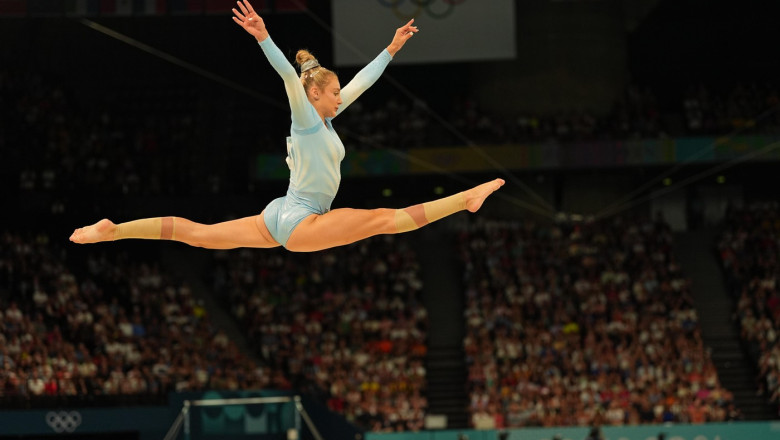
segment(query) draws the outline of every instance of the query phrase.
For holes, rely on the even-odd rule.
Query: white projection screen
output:
[[[350,66],[363,65],[375,57],[392,39],[395,30],[413,17],[420,30],[395,58],[394,63],[425,63],[513,59],[516,55],[515,32],[515,0],[332,0],[334,63],[338,66]]]

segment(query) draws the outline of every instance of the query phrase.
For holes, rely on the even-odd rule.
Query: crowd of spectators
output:
[[[736,305],[735,318],[738,322],[742,337],[753,360],[757,365],[759,373],[757,388],[777,407],[780,415],[780,337],[780,293],[777,286],[780,281],[780,205],[775,201],[752,204],[743,208],[731,210],[727,217],[727,222],[718,244],[718,248],[723,268]]]
[[[526,426],[611,425],[670,422],[700,423],[738,418],[731,392],[722,388],[707,349],[703,345],[687,280],[672,253],[672,234],[664,221],[617,217],[609,221],[541,226],[529,221],[487,221],[481,218],[459,229],[459,249],[464,272],[466,337],[464,343],[469,371],[468,378],[473,426],[480,428],[496,428]]]
[[[257,342],[257,350],[264,363],[290,380],[290,385],[320,397],[333,410],[344,415],[348,420],[373,431],[401,431],[422,429],[426,407],[424,358],[427,350],[427,311],[420,301],[422,287],[417,259],[407,240],[398,236],[380,236],[348,246],[310,254],[299,254],[278,250],[244,250],[216,253],[212,283],[214,292],[224,299],[250,340]]]
[[[163,403],[171,391],[255,389],[274,385],[270,370],[260,368],[240,352],[224,333],[213,326],[206,311],[187,286],[171,279],[155,264],[136,258],[125,252],[90,253],[85,256],[83,274],[71,270],[65,249],[51,242],[46,234],[30,235],[5,232],[0,236],[0,403],[16,408],[28,406],[74,404]]]

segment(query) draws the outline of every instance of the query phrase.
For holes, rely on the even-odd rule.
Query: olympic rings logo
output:
[[[454,11],[455,7],[465,2],[467,0],[408,0],[408,5],[404,7],[406,0],[378,0],[382,6],[392,9],[393,13],[402,21],[407,21],[418,16],[424,10],[430,18],[439,19],[443,19],[451,15]]]
[[[47,412],[45,419],[46,422],[55,432],[60,433],[66,432],[71,433],[75,431],[77,427],[81,424],[82,418],[79,412],[75,411],[67,412],[63,411],[57,412]]]

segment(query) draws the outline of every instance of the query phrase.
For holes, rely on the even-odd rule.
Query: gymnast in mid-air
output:
[[[194,246],[212,249],[253,248],[270,248],[280,246],[295,252],[311,252],[349,244],[378,234],[393,234],[411,231],[462,210],[476,212],[488,196],[504,184],[503,179],[496,179],[448,197],[400,209],[330,209],[341,181],[340,164],[345,154],[345,149],[331,122],[377,80],[394,56],[418,30],[412,20],[396,30],[391,43],[342,89],[335,73],[321,66],[311,53],[305,50],[297,51],[296,62],[300,67],[300,75],[271,39],[262,18],[254,11],[249,1],[243,0],[233,10],[233,20],[256,39],[269,62],[282,78],[290,104],[292,124],[287,143],[287,163],[290,170],[289,186],[286,195],[271,201],[259,215],[209,225],[197,223],[180,217],[161,217],[141,219],[118,224],[106,219],[74,231],[69,240],[77,243],[92,243],[125,239],[155,239],[174,240]]]

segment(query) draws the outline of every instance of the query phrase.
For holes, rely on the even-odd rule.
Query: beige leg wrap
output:
[[[124,223],[118,224],[114,234],[114,240],[126,239],[130,238],[135,239],[156,239],[171,240],[175,239],[175,217],[157,217],[137,220]]]
[[[395,211],[395,221],[398,233],[405,232],[417,229],[427,224],[465,209],[466,207],[466,201],[463,193],[459,193],[452,196],[430,202],[416,205]]]
[[[448,197],[423,204],[425,211],[425,216],[430,223],[465,209],[466,207],[466,200],[463,193],[459,193]]]

